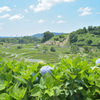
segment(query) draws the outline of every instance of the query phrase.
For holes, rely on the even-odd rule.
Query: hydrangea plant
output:
[[[41,68],[40,71],[41,75],[43,75],[48,71],[50,73],[52,72],[49,70],[53,70],[54,69],[50,67],[52,66],[45,66]]]

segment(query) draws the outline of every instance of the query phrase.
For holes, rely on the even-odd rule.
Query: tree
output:
[[[87,30],[85,26],[83,29],[84,34],[85,33],[87,33]]]
[[[100,49],[100,43],[98,43],[97,46],[98,49]]]
[[[79,47],[76,45],[71,45],[71,52],[75,54],[78,53],[79,53]]]
[[[94,28],[92,26],[88,26],[88,30],[90,31]]]
[[[83,52],[85,53],[89,53],[91,49],[91,46],[83,46],[84,50]]]
[[[69,40],[71,44],[72,43],[77,42],[77,35],[75,33],[71,33],[69,36]]]
[[[54,36],[55,35],[51,32],[47,31],[43,33],[42,43],[43,42],[45,42]]]
[[[55,52],[56,51],[53,46],[52,48],[51,46],[50,50],[51,52]]]
[[[87,44],[90,45],[92,44],[92,40],[91,39],[87,41]]]
[[[17,49],[21,49],[23,47],[21,46],[17,46]]]

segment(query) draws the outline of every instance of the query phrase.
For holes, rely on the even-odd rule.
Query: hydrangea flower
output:
[[[37,82],[38,81],[38,77],[35,77],[37,78],[33,81]],[[35,75],[35,73],[32,73],[33,78]]]
[[[97,64],[95,65],[100,64],[100,59],[98,59],[94,62]]]
[[[43,75],[48,71],[50,73],[52,72],[49,70],[53,70],[54,69],[50,67],[52,66],[45,66],[41,68],[40,71],[41,75]]]
[[[98,59],[97,59],[95,63],[96,63],[96,66],[100,67],[100,58]]]

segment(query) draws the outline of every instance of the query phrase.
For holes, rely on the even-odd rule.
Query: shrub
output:
[[[52,48],[51,46],[50,51],[52,52],[56,52],[56,51],[53,46]]]
[[[71,52],[75,54],[78,53],[79,53],[79,47],[76,45],[71,45]]]
[[[100,49],[100,43],[98,43],[97,46],[98,49]]]
[[[23,47],[21,46],[17,46],[17,49],[21,49]]]
[[[85,53],[89,53],[91,49],[91,46],[83,46],[84,50],[83,52]]]

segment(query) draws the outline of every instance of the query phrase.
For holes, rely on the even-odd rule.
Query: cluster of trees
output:
[[[91,45],[92,43],[95,45],[98,45],[98,43],[93,43],[94,42],[93,39],[94,41],[96,37],[97,38],[100,39],[100,26],[96,27],[90,26],[88,26],[87,30],[85,26],[83,29],[79,29],[71,33],[70,32],[69,38],[70,45],[71,44],[75,43],[76,45],[79,41],[80,45],[85,45],[83,44],[87,45]],[[87,38],[87,36],[88,36],[88,37]],[[91,39],[91,37],[92,37],[92,38]]]
[[[45,42],[53,37],[55,35],[51,32],[47,31],[43,33],[43,37],[41,42]]]
[[[0,38],[0,42],[10,43],[19,44],[25,44],[37,42],[41,42],[41,39],[37,38],[38,37],[25,36],[24,37],[20,37],[8,38]]]
[[[7,38],[0,38],[0,42],[10,43],[19,44],[25,44],[37,42],[43,42],[41,43],[45,42],[53,37],[55,35],[51,32],[47,31],[43,33],[43,38],[41,39],[36,37],[28,36],[21,37]]]
[[[59,35],[59,36],[54,38],[54,41],[58,41],[62,42],[66,39],[64,35],[63,34]]]

